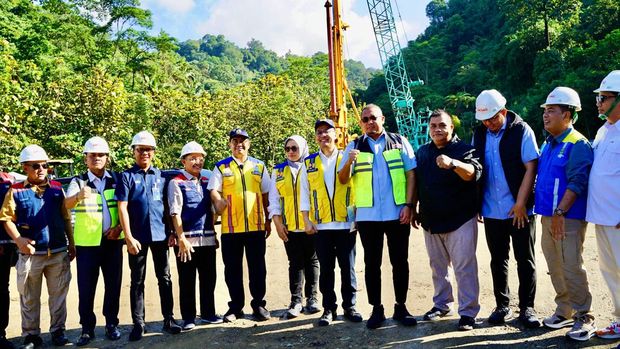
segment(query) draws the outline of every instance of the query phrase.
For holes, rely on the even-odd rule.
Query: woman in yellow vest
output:
[[[106,170],[110,151],[107,143],[102,137],[92,137],[84,145],[85,162],[89,171],[72,179],[67,191],[65,205],[66,209],[73,209],[75,215],[74,236],[76,247],[80,323],[82,327],[82,334],[75,344],[79,346],[87,345],[94,337],[94,331],[96,324],[96,317],[93,310],[100,268],[103,275],[105,288],[103,310],[106,323],[105,334],[111,340],[118,340],[121,336],[117,326],[119,322],[118,318],[123,256],[122,254],[123,238],[119,222],[117,204],[114,194],[116,185],[116,174]]]
[[[251,304],[254,318],[259,321],[270,320],[270,312],[265,308],[266,278],[265,253],[266,249],[266,239],[271,231],[270,221],[266,218],[269,186],[269,176],[262,161],[248,156],[250,141],[247,132],[242,129],[236,128],[229,133],[229,145],[232,156],[217,162],[207,188],[210,192],[212,202],[221,218],[221,251],[224,264],[225,279],[231,299],[228,310],[224,317],[224,322],[233,322],[243,316],[243,309],[245,302],[243,279],[243,256],[245,251],[248,267],[250,292],[252,296]]]
[[[283,240],[289,263],[289,283],[291,295],[291,302],[285,315],[288,319],[297,317],[302,312],[302,287],[307,299],[305,311],[310,314],[319,312],[320,308],[316,299],[319,270],[319,264],[315,249],[315,238],[313,234],[305,234],[304,229],[304,223],[300,208],[300,169],[308,152],[307,141],[297,134],[285,139],[284,148],[287,160],[274,167],[269,194],[269,215],[273,220],[279,237]]]

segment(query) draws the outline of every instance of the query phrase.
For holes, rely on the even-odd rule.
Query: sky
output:
[[[153,20],[153,32],[158,33],[162,30],[182,41],[190,39],[199,39],[206,34],[221,35],[243,48],[253,38],[262,42],[266,48],[284,56],[287,52],[299,55],[311,55],[319,51],[327,52],[326,34],[325,0],[141,0],[141,7],[151,11]],[[345,34],[345,58],[362,61],[366,66],[376,68],[380,67],[380,60],[375,41],[366,0],[341,0],[343,21],[351,25]],[[406,46],[406,39],[415,39],[428,25],[428,20],[425,15],[425,8],[429,0],[391,0],[400,40],[401,46]],[[401,21],[396,6],[400,9]]]

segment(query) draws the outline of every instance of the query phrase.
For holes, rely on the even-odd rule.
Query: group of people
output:
[[[381,265],[385,239],[390,259],[395,302],[391,318],[406,327],[418,324],[405,305],[409,284],[409,237],[411,228],[422,227],[434,284],[433,306],[422,318],[431,322],[458,312],[458,330],[473,330],[480,309],[477,252],[478,221],[484,221],[496,305],[487,322],[500,325],[513,317],[508,286],[508,264],[511,241],[517,265],[519,321],[526,327],[570,328],[566,336],[583,342],[595,335],[604,338],[620,338],[620,105],[620,70],[612,71],[595,91],[599,116],[605,120],[592,144],[573,127],[582,106],[578,94],[568,87],[556,87],[542,104],[544,127],[549,135],[539,151],[532,128],[506,106],[507,100],[496,90],[484,90],[476,99],[476,118],[482,123],[475,128],[471,145],[456,137],[452,117],[443,109],[434,110],[429,119],[430,142],[415,151],[405,137],[383,129],[385,118],[380,108],[372,103],[362,109],[360,124],[363,134],[338,151],[335,123],[327,119],[318,120],[314,126],[319,151],[309,155],[307,140],[295,134],[283,143],[287,161],[274,166],[271,175],[263,162],[249,156],[250,136],[240,127],[229,132],[230,157],[217,162],[213,171],[203,170],[206,153],[200,144],[190,141],[180,151],[181,171],[168,179],[152,163],[156,150],[155,137],[145,130],[133,136],[131,147],[136,165],[120,174],[106,169],[111,149],[103,138],[91,137],[83,146],[87,172],[72,179],[65,193],[60,183],[47,179],[48,155],[37,145],[26,146],[18,157],[27,179],[16,184],[4,173],[0,178],[0,297],[0,348],[14,347],[5,337],[8,323],[10,268],[15,264],[25,348],[42,346],[40,323],[41,287],[44,276],[49,294],[50,330],[53,345],[65,345],[66,296],[71,278],[70,261],[76,258],[81,334],[75,345],[87,345],[95,336],[94,300],[100,269],[104,280],[105,336],[112,341],[121,338],[118,319],[123,260],[122,246],[126,244],[131,275],[130,298],[133,327],[128,340],[139,341],[145,332],[144,282],[149,249],[158,281],[164,332],[175,334],[194,328],[197,320],[203,323],[233,322],[244,316],[243,255],[247,259],[252,316],[260,322],[272,317],[266,306],[266,240],[273,224],[288,254],[291,301],[284,318],[322,312],[317,325],[328,326],[337,318],[336,260],[340,270],[342,315],[351,322],[364,321],[356,306],[357,282],[354,267],[358,232],[364,251],[365,284],[372,311],[365,324],[370,329],[380,328],[387,319],[382,299]],[[612,295],[614,323],[597,329],[591,307],[592,300],[582,256],[587,221],[595,224],[600,267]],[[541,321],[533,308],[536,291],[535,239],[535,214],[541,215],[543,251],[555,291],[556,310]],[[230,301],[223,317],[215,311],[216,251],[220,246]],[[181,323],[173,318],[173,296],[168,253],[173,246],[179,279]],[[222,219],[219,240],[213,225],[218,215]],[[450,277],[457,278],[457,309]],[[199,315],[196,297],[196,273],[199,278]]]

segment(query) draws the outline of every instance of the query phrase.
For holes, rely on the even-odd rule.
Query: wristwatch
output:
[[[556,208],[553,213],[554,216],[563,216],[566,214],[566,210],[565,212],[564,210],[560,208]]]
[[[452,159],[450,163],[450,170],[453,170],[457,167],[454,163],[454,159]]]
[[[405,203],[404,205],[407,207],[412,208],[413,208],[413,203]]]

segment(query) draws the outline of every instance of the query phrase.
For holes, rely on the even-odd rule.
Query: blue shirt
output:
[[[147,243],[153,241],[162,241],[166,239],[163,217],[164,213],[163,197],[165,181],[161,174],[160,170],[152,166],[145,171],[134,165],[133,167],[123,172],[121,176],[121,183],[117,184],[116,191],[117,200],[128,202],[128,210],[131,232],[134,238],[143,243]]]
[[[392,183],[387,164],[382,154],[385,148],[386,141],[385,130],[375,141],[371,137],[363,136],[368,138],[368,143],[374,155],[372,167],[373,171],[372,179],[373,181],[373,207],[367,208],[357,208],[356,215],[356,221],[390,221],[399,219],[400,212],[404,205],[396,205],[392,194]],[[413,170],[417,165],[414,152],[412,147],[406,138],[401,136],[402,143],[401,156],[404,166],[405,171]],[[354,142],[350,142],[344,151],[338,170],[338,173],[348,160],[348,155],[354,146]]]
[[[507,120],[506,118],[502,127],[499,132],[494,133],[487,129],[486,137],[485,158],[485,165],[483,169],[486,180],[483,190],[483,199],[481,213],[483,217],[495,219],[507,219],[512,218],[508,214],[514,205],[515,201],[509,188],[504,172],[500,155],[499,144],[506,128]],[[539,152],[534,133],[532,129],[526,124],[522,139],[521,152],[521,157],[524,164],[538,158]],[[528,215],[533,214],[533,210],[529,209]]]

